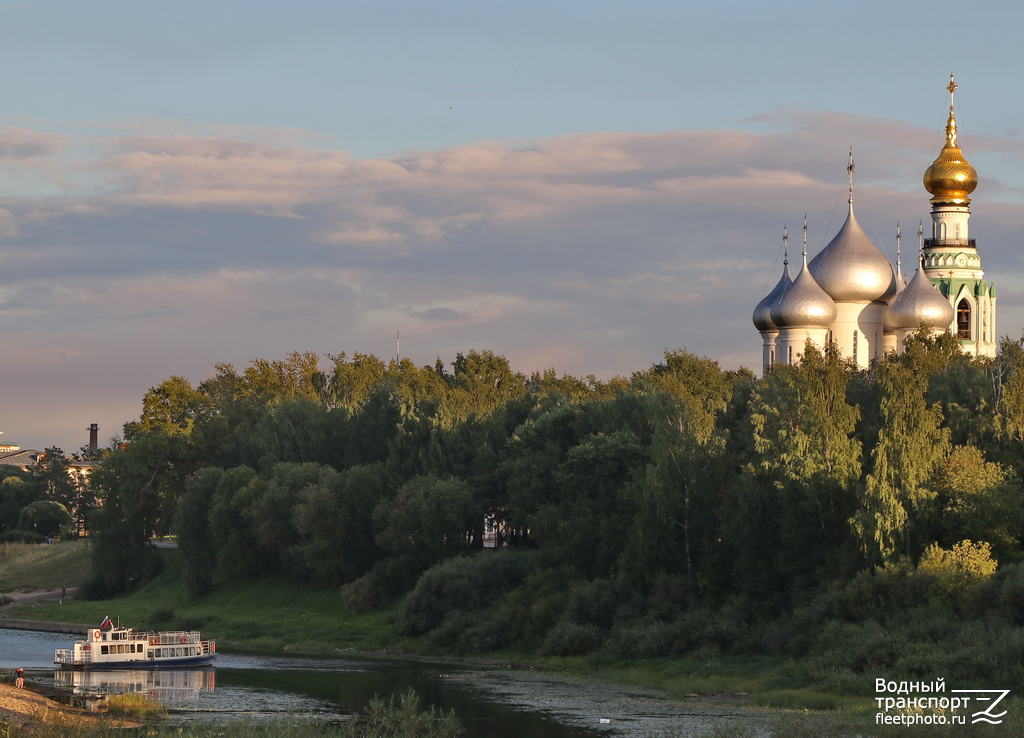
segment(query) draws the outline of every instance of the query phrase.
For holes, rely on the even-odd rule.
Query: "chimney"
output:
[[[89,438],[89,446],[90,450],[94,451],[98,449],[98,433],[99,427],[96,423],[92,423],[87,429],[90,433]]]

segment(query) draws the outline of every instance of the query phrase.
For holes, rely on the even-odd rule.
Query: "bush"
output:
[[[173,609],[168,607],[160,607],[151,612],[148,617],[148,622],[155,624],[153,625],[171,622],[175,618],[175,613]]]
[[[428,709],[421,709],[419,698],[411,688],[397,700],[393,696],[386,698],[375,697],[351,724],[346,726],[343,732],[345,736],[358,736],[362,738],[404,738],[414,736],[418,738],[454,738],[464,732],[453,712],[444,712],[433,706]]]
[[[678,622],[667,623],[663,622],[649,622],[645,623],[634,623],[615,629],[609,640],[609,649],[623,658],[652,658],[669,655],[674,652],[679,639],[681,627]]]
[[[440,626],[450,614],[457,612],[472,612],[486,609],[499,597],[524,581],[530,570],[533,557],[528,553],[505,551],[492,552],[486,551],[473,556],[450,559],[431,568],[422,575],[412,591],[402,604],[396,623],[399,632],[406,635],[422,635]]]
[[[602,642],[602,629],[593,625],[581,625],[576,623],[561,621],[554,626],[548,633],[541,650],[544,655],[559,656],[571,656],[587,654],[598,648]]]
[[[926,549],[917,568],[917,574],[932,579],[931,587],[933,596],[946,600],[959,597],[973,587],[991,577],[997,569],[997,562],[991,559],[991,545],[984,542],[974,543],[967,539],[954,545],[952,550],[946,550],[935,544]]]
[[[400,559],[388,558],[376,563],[368,573],[341,588],[341,598],[345,605],[354,613],[358,614],[380,609],[393,598],[413,585],[418,569]]]
[[[1024,565],[1015,564],[1003,570],[997,597],[1000,608],[1005,618],[1010,622],[1016,625],[1024,625]]]
[[[0,536],[0,543],[15,543],[38,544],[45,543],[47,539],[43,535],[29,531],[14,529],[6,532]]]

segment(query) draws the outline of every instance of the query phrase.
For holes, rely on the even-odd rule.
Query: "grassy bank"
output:
[[[344,651],[390,651],[435,657],[423,639],[397,636],[393,624],[396,608],[356,616],[346,608],[336,590],[314,590],[283,576],[257,582],[222,586],[200,600],[190,600],[179,577],[178,552],[169,548],[161,551],[167,567],[158,578],[131,594],[111,600],[24,603],[6,611],[9,617],[97,624],[107,615],[138,628],[202,630],[203,635],[217,640],[219,649],[328,655]],[[836,709],[862,713],[870,707],[868,683],[860,693],[828,691],[817,686],[790,661],[769,657],[746,659],[723,658],[619,660],[604,656],[538,658],[514,652],[483,654],[486,659],[509,663],[529,663],[553,669],[586,673],[618,682],[659,689],[677,698],[730,694],[760,706],[785,708]]]
[[[90,557],[87,543],[83,541],[70,541],[54,544],[40,544],[6,543],[0,544],[0,593],[24,588],[44,589],[76,586],[86,578],[90,569]]]
[[[278,652],[282,651],[324,654],[346,649],[373,650],[392,648],[413,649],[415,645],[395,637],[390,626],[393,614],[386,611],[355,616],[345,610],[337,591],[315,590],[286,577],[275,577],[252,583],[224,584],[199,601],[190,598],[180,580],[178,551],[164,548],[160,553],[165,561],[165,570],[156,579],[130,594],[110,600],[93,601],[77,600],[29,602],[13,606],[5,612],[6,617],[97,624],[108,614],[114,620],[137,628],[202,630],[204,637],[215,638],[221,648]]]

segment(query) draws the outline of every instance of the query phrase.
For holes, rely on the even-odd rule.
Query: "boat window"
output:
[[[105,645],[101,647],[101,654],[106,655],[109,651],[109,647]]]

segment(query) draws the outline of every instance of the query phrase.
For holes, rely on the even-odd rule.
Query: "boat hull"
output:
[[[162,658],[158,662],[142,660],[114,662],[110,661],[102,662],[75,663],[57,662],[56,665],[62,670],[115,670],[134,669],[154,670],[174,668],[199,668],[212,666],[216,660],[216,653],[199,656],[175,658]]]

